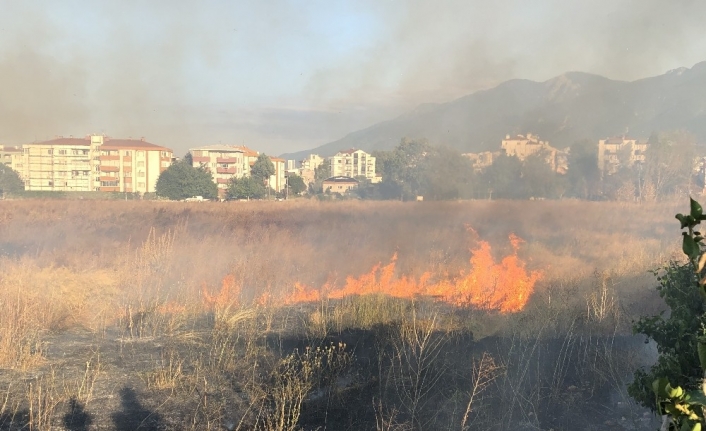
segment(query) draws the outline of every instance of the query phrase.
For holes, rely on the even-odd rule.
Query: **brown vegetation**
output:
[[[393,202],[178,203],[91,201],[5,201],[0,204],[0,390],[0,430],[23,425],[42,430],[54,424],[113,423],[115,427],[294,430],[302,426],[335,429],[484,429],[571,423],[570,409],[609,393],[625,397],[624,384],[641,353],[615,341],[628,336],[631,317],[661,308],[648,271],[675,252],[673,215],[676,204],[633,205],[574,201],[405,203]],[[474,270],[471,250],[486,250],[489,265],[515,253],[507,237],[514,234],[526,241],[515,251],[527,273],[543,272],[528,302],[505,315],[478,305],[458,307],[419,295],[390,297],[385,289],[344,290],[396,255],[394,266],[383,266],[390,274],[373,279],[376,286],[398,280],[424,280],[430,273],[450,280]],[[322,286],[365,295],[308,294],[311,302],[281,300],[297,293],[297,286]],[[634,216],[626,225],[625,210]]]

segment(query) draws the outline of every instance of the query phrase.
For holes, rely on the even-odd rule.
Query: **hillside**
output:
[[[338,140],[307,151],[285,154],[281,157],[299,160],[311,152],[327,157],[342,149],[354,147],[368,151],[392,149],[402,137],[427,138],[430,142],[447,144],[466,152],[475,152],[499,148],[500,140],[507,134],[534,132],[558,147],[564,147],[579,139],[587,138],[594,139],[627,132],[632,136],[647,137],[654,130],[685,129],[695,134],[701,142],[706,141],[706,61],[689,68],[680,68],[661,75],[630,82],[612,80],[601,76],[578,72],[569,72],[543,82],[516,79],[505,82],[492,89],[476,92],[444,104],[423,104],[413,110],[398,117],[349,134]]]

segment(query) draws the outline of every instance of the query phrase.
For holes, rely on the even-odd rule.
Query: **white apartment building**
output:
[[[324,163],[324,158],[323,158],[316,154],[309,154],[305,159],[301,161],[301,170],[309,170],[313,171]]]
[[[335,156],[329,157],[331,169],[330,173],[332,177],[348,177],[353,178],[360,177],[364,177],[374,183],[378,182],[382,179],[376,175],[375,168],[375,157],[361,150],[355,149],[351,149],[338,152]]]
[[[21,161],[18,157],[15,166],[25,184],[25,191],[75,191],[138,192],[143,193],[154,192],[157,179],[162,171],[166,170],[171,162],[172,150],[140,140],[126,139],[113,139],[100,135],[92,135],[84,138],[60,137],[47,141],[28,144],[24,145]]]
[[[209,170],[212,176],[213,180],[217,185],[219,197],[224,198],[231,178],[240,178],[249,173],[249,166],[246,168],[244,157],[244,151],[241,147],[229,145],[211,145],[190,149],[192,157],[192,163],[194,167],[203,167]]]
[[[645,154],[648,145],[647,141],[629,138],[623,136],[598,140],[598,168],[610,174],[616,172],[623,162],[630,166],[636,163],[644,163],[645,159]]]

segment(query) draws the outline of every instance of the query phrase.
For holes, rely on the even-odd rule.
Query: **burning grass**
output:
[[[231,422],[234,429],[295,429],[301,422],[321,425],[322,418],[359,416],[357,425],[414,428],[483,425],[490,408],[474,391],[483,386],[500,405],[523,397],[534,403],[536,426],[549,398],[559,401],[568,386],[585,387],[588,392],[621,381],[628,363],[600,340],[628,333],[631,317],[661,307],[657,296],[645,289],[652,282],[646,273],[676,249],[671,204],[634,206],[612,203],[552,202],[375,203],[371,202],[318,203],[314,202],[197,204],[147,202],[39,201],[4,201],[0,203],[0,369],[0,377],[11,380],[25,372],[40,373],[46,380],[75,333],[89,333],[90,350],[60,361],[77,360],[75,381],[81,381],[81,361],[94,361],[97,351],[112,364],[90,381],[99,388],[96,396],[107,411],[121,408],[111,396],[116,380],[142,393],[121,391],[134,414],[137,395],[154,400],[149,421],[178,425],[188,422],[191,429],[215,429]],[[8,403],[20,424],[24,407],[37,400],[36,384],[31,391],[7,391]],[[564,362],[553,370],[540,370],[539,363],[574,357],[583,348],[583,372]],[[77,390],[65,388],[55,409],[69,405]],[[420,388],[418,372],[428,373],[434,387]],[[532,379],[515,371],[532,363],[537,373]],[[308,375],[305,387],[286,376]],[[627,227],[620,211],[637,214]],[[0,429],[7,428],[8,416],[0,410]],[[516,417],[503,418],[508,429],[519,423]],[[352,408],[351,403],[357,397],[371,402]],[[551,340],[564,340],[556,352]],[[499,340],[494,348],[482,340]]]

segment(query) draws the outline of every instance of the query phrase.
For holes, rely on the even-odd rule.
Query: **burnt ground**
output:
[[[245,416],[241,429],[253,429],[253,413],[247,411],[247,400],[252,397],[241,373],[209,375],[192,367],[193,358],[215,355],[201,343],[210,336],[208,332],[192,334],[188,337],[127,338],[117,331],[100,334],[76,331],[47,335],[44,351],[46,359],[40,367],[30,371],[0,370],[0,384],[6,400],[0,418],[0,429],[112,430],[231,429]],[[615,364],[645,355],[643,338],[631,337],[606,339],[586,337],[521,341],[492,336],[475,342],[472,335],[461,333],[447,339],[437,359],[440,376],[433,393],[424,400],[424,411],[416,428],[437,429],[439,423],[459,423],[459,412],[465,408],[466,400],[461,389],[470,387],[470,362],[481,352],[489,352],[505,364],[504,375],[494,380],[470,416],[472,429],[543,430],[650,430],[656,428],[656,417],[631,402],[622,386],[630,376],[620,375],[604,378],[609,373],[626,373]],[[374,430],[377,416],[375,403],[381,399],[396,407],[396,422],[408,425],[402,394],[384,383],[381,370],[393,367],[394,348],[382,342],[394,328],[381,326],[370,330],[348,330],[319,339],[319,345],[342,342],[354,353],[354,361],[343,375],[339,386],[313,388],[306,399],[299,424],[304,430]],[[150,382],[149,371],[165,369],[165,359],[178,352],[182,361],[181,374],[190,377],[171,387],[159,387]],[[272,334],[259,340],[260,348],[282,355],[313,344],[310,336],[294,337]],[[612,346],[611,356],[617,363],[607,364],[596,353],[606,346]],[[92,382],[93,370],[100,366],[96,379]],[[45,400],[36,394],[41,387]],[[245,346],[234,344],[234,350]]]

